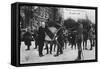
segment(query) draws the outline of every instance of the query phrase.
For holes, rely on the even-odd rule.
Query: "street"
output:
[[[30,49],[29,51],[24,50],[28,47],[26,46],[25,46],[24,42],[21,42],[20,57],[20,62],[21,64],[28,63],[35,63],[48,62],[52,62],[67,61],[73,61],[77,58],[78,52],[77,54],[78,50],[73,48],[74,49],[71,49],[71,45],[70,47],[68,43],[67,45],[67,48],[63,50],[63,54],[60,55],[56,57],[54,57],[54,54],[56,54],[56,50],[55,53],[53,50],[52,54],[46,54],[46,50],[43,50],[43,54],[44,56],[43,57],[39,57],[38,52],[38,50],[36,49],[34,49],[35,44],[34,46],[34,41],[31,42],[32,46],[31,44]],[[95,59],[95,47],[93,47],[93,50],[85,50],[84,49],[82,53],[83,53],[81,61],[82,60],[88,60]],[[87,47],[89,49],[90,49],[90,42],[88,39],[87,44],[88,42]]]

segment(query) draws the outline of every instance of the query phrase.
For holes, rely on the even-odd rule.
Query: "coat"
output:
[[[23,37],[25,44],[26,45],[30,46],[31,45],[32,35],[30,32],[27,32],[23,35],[24,39]]]
[[[37,39],[38,45],[42,45],[43,46],[44,45],[45,37],[45,28],[40,27],[38,31],[38,38]]]

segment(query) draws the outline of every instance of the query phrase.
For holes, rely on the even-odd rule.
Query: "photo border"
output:
[[[97,42],[98,38],[97,40],[98,36],[97,34],[99,33],[97,33],[98,29],[97,25],[98,26],[97,22],[98,16],[97,18],[98,13],[97,15],[98,11],[97,13],[98,9],[98,7],[94,7],[90,6],[92,7],[88,6],[78,6],[74,5],[76,6],[72,5],[64,5],[52,4],[38,3],[34,3],[20,2],[16,2],[17,6],[18,11],[17,9],[18,14],[18,18],[17,16],[18,22],[17,20],[18,26],[17,24],[18,30],[15,30],[19,33],[17,33],[18,37],[18,46],[20,45],[20,35],[19,37],[20,33],[20,24],[19,26],[20,22],[20,6],[25,6],[23,5],[28,6],[37,6],[50,7],[57,7],[66,8],[70,8],[83,9],[91,9],[95,10],[95,28],[96,34],[95,32],[96,38],[96,42],[95,55],[95,59],[91,60],[87,60],[75,61],[67,61],[53,62],[49,62],[35,63],[30,63],[20,64],[20,47],[17,47],[18,49],[17,50],[18,62],[18,66],[17,64],[18,68],[20,65],[20,67],[25,66],[35,66],[39,65],[37,66],[42,65],[51,65],[62,64],[66,64],[73,63],[71,64],[76,63],[82,63],[93,62],[97,62],[98,60],[97,56],[98,57],[97,53],[98,55],[97,51],[98,53],[98,48],[97,50],[98,46],[97,48],[98,44],[97,46],[98,40]]]

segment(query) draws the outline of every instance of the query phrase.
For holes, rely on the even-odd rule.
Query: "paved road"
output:
[[[74,49],[72,50],[70,46],[67,45],[67,49],[64,49],[64,53],[61,55],[57,57],[54,57],[54,54],[57,53],[53,51],[53,53],[51,54],[47,54],[46,56],[46,50],[43,50],[44,57],[43,55],[43,57],[39,57],[38,52],[38,50],[36,49],[34,49],[34,42],[32,42],[31,50],[27,51],[24,49],[26,49],[26,45],[25,47],[24,42],[22,42],[21,45],[21,50],[20,48],[21,52],[20,56],[21,60],[20,58],[21,63],[34,63],[47,62],[53,62],[66,61],[74,61],[77,57],[77,48],[76,50]],[[95,48],[92,49],[94,50],[87,50],[83,50],[83,55],[85,57],[81,59],[84,60],[82,59],[87,60],[95,59]],[[90,43],[88,40],[88,44],[86,45],[88,45],[88,49],[90,48]]]

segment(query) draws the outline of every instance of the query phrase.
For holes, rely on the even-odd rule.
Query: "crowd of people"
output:
[[[83,25],[80,23],[78,26],[77,32],[76,30],[74,31],[67,30],[67,33],[66,30],[64,27],[60,27],[55,34],[54,33],[53,39],[49,40],[51,41],[45,40],[45,39],[47,27],[46,27],[44,22],[42,22],[40,27],[39,27],[38,31],[35,31],[33,35],[27,27],[27,29],[24,35],[23,36],[23,40],[25,44],[27,47],[26,51],[27,50],[31,50],[30,49],[32,38],[33,36],[35,43],[35,48],[33,49],[38,49],[38,52],[40,57],[44,56],[43,52],[44,48],[43,50],[44,47],[47,51],[46,55],[47,54],[50,54],[48,53],[52,54],[52,50],[54,50],[54,52],[56,48],[56,53],[54,56],[56,57],[62,54],[63,54],[63,50],[67,48],[67,42],[70,46],[71,44],[71,49],[74,49],[72,48],[78,49],[78,56],[76,60],[81,60],[82,50],[88,50],[87,45],[87,40],[90,40],[91,47],[90,50],[94,49],[93,48],[94,45],[95,47],[95,36],[94,38],[95,32],[94,34],[92,27],[89,32],[83,30]],[[83,42],[83,47],[81,46],[82,44]],[[50,47],[47,46],[50,45]]]

